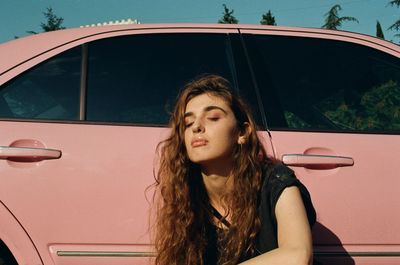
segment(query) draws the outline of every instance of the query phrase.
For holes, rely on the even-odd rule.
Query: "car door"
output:
[[[317,223],[313,229],[315,260],[324,264],[398,264],[400,260],[400,224],[398,188],[400,184],[399,172],[400,134],[400,49],[395,45],[369,37],[351,34],[319,31],[271,30],[243,30],[242,34],[252,63],[269,130],[263,134],[272,141],[267,147],[274,156],[292,168],[310,191],[317,213]]]
[[[183,85],[197,75],[207,73],[219,74],[229,79],[237,88],[241,82],[235,70],[229,35],[238,31],[230,29],[161,29],[121,31],[116,28],[115,33],[99,34],[86,40],[81,37],[74,46],[68,41],[69,48],[49,58],[0,86],[0,171],[0,200],[12,213],[28,234],[45,264],[147,264],[154,253],[150,243],[149,215],[151,210],[153,171],[155,165],[157,144],[166,137],[168,117],[178,91]],[[56,38],[60,33],[54,33],[46,36]],[[56,48],[62,51],[62,45]],[[68,31],[62,33],[64,38]]]

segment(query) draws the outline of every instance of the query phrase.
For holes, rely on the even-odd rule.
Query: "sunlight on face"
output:
[[[231,109],[224,100],[217,96],[206,94],[202,94],[195,97],[189,101],[186,107],[184,118],[184,123],[186,127],[184,136],[186,149],[190,160],[195,163],[202,165],[209,163],[232,163],[232,155],[234,147],[237,143],[238,135],[237,121]]]

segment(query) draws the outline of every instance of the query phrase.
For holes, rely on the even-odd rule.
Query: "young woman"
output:
[[[310,227],[315,221],[315,213],[308,192],[288,167],[269,161],[256,133],[256,126],[249,109],[238,95],[231,89],[228,81],[219,76],[208,75],[193,81],[185,86],[179,96],[170,120],[171,135],[160,144],[160,163],[156,178],[157,217],[155,243],[157,254],[155,264],[164,265],[265,264],[310,264],[312,260],[312,243]]]

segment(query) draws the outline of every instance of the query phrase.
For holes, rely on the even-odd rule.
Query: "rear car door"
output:
[[[315,260],[327,264],[400,264],[400,214],[399,179],[400,166],[398,156],[400,152],[400,50],[398,46],[368,37],[352,34],[329,32],[282,30],[241,30],[254,71],[269,130],[264,134],[271,137],[270,153],[293,169],[310,190],[317,213],[317,223],[313,230],[315,250]]]

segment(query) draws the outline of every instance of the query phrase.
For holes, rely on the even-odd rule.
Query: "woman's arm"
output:
[[[306,212],[299,189],[294,186],[285,189],[280,196],[277,202],[275,210],[278,230],[278,248],[241,263],[243,265],[260,265],[264,264],[285,265],[307,265],[312,264],[312,258],[313,254],[312,249],[312,240],[310,228],[308,221]]]

